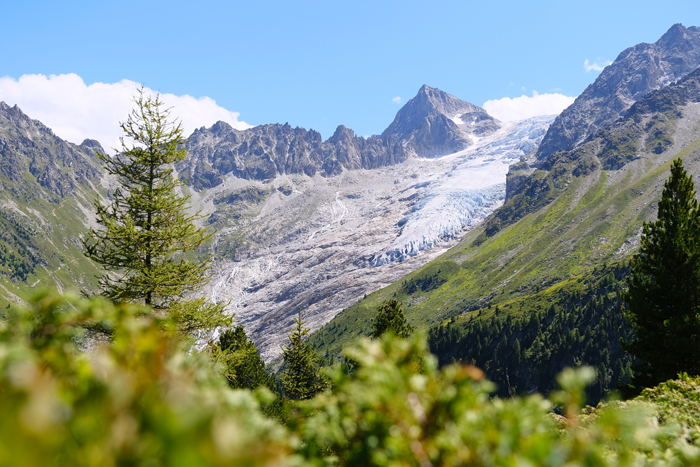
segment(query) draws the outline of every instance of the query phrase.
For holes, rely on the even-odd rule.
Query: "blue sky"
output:
[[[366,2],[217,2],[142,1],[94,2],[4,2],[2,12],[0,78],[10,85],[24,75],[77,75],[87,86],[97,83],[135,82],[162,93],[210,98],[241,121],[254,125],[277,122],[316,129],[326,140],[340,123],[352,128],[359,136],[380,133],[389,125],[400,105],[415,95],[423,83],[479,105],[499,98],[548,93],[574,97],[596,78],[598,70],[586,71],[584,64],[612,62],[623,49],[641,42],[654,42],[674,23],[700,26],[700,1],[652,2],[638,1],[534,2],[497,1],[461,2],[438,1]],[[33,117],[51,119],[37,96],[30,105],[32,87],[15,88],[14,93],[0,89],[0,100],[14,100]],[[47,92],[69,95],[58,86]]]

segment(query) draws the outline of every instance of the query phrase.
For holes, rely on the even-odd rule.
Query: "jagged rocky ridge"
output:
[[[11,182],[10,190],[14,190],[15,197],[20,198],[22,189],[29,190],[29,196],[37,196],[47,201],[57,203],[74,190],[77,184],[84,184],[99,177],[100,171],[95,151],[104,151],[96,140],[85,140],[80,146],[64,141],[53,134],[51,130],[40,122],[30,118],[17,106],[10,107],[4,102],[0,102],[0,175]],[[36,182],[46,190],[32,190],[32,183],[23,177],[23,172],[27,172],[36,178]]]
[[[602,126],[615,121],[638,100],[650,92],[667,86],[700,66],[700,27],[685,27],[681,24],[675,24],[654,44],[641,43],[625,50],[620,54],[576,100],[555,119],[537,152],[535,164],[538,165],[546,161],[549,156],[560,149],[568,150],[583,142]]]
[[[605,125],[590,136],[586,142],[569,151],[558,151],[549,157],[533,174],[522,169],[523,161],[510,168],[509,178],[520,169],[525,172],[518,184],[518,188],[510,194],[505,204],[488,219],[484,232],[477,242],[482,242],[487,237],[495,235],[499,230],[550,203],[566,188],[572,176],[586,175],[599,166],[606,170],[619,170],[631,161],[638,159],[645,153],[662,154],[674,144],[674,133],[678,120],[683,118],[683,109],[689,104],[700,102],[700,67],[671,85],[649,93],[631,106],[619,120]]]
[[[453,153],[468,147],[479,137],[490,135],[500,127],[500,123],[481,108],[436,89],[424,85],[415,96],[400,110],[392,124],[379,136],[357,137],[352,130],[340,125],[332,136],[324,142],[319,132],[278,124],[263,125],[244,130],[237,130],[222,121],[208,129],[202,128],[195,131],[186,144],[191,157],[177,166],[181,174],[189,179],[196,190],[218,186],[227,174],[250,180],[268,180],[280,175],[303,174],[307,175],[336,176],[344,170],[373,169],[403,162],[412,156],[435,157]]]

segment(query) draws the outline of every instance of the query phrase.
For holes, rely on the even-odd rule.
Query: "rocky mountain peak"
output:
[[[500,123],[483,109],[440,90],[423,85],[415,97],[400,109],[391,125],[381,135],[365,138],[356,136],[353,130],[341,124],[327,141],[323,141],[319,133],[311,129],[293,128],[287,123],[262,125],[240,131],[223,122],[218,122],[209,129],[200,128],[189,137],[187,147],[192,157],[177,165],[181,175],[189,179],[196,190],[218,186],[228,173],[246,179],[267,180],[281,174],[298,174],[330,176],[340,174],[343,170],[370,169],[399,163],[414,155],[421,157],[435,157],[454,153],[470,146],[477,137],[490,135],[500,128]]]
[[[642,43],[624,50],[573,103],[559,115],[548,131],[537,153],[537,163],[541,164],[552,154],[560,149],[568,150],[580,144],[597,131],[597,129],[620,118],[635,102],[650,92],[673,83],[700,66],[700,28],[694,27],[687,28],[680,24],[675,24],[654,44]]]
[[[474,142],[472,136],[487,136],[500,128],[500,122],[492,117],[483,109],[438,89],[423,85],[415,97],[410,100],[400,109],[391,125],[382,133],[382,137],[389,138],[394,137],[405,141],[419,157],[435,157],[459,151],[468,147]]]
[[[476,106],[453,96],[439,89],[423,85],[420,89],[415,98],[408,102],[406,107],[413,105],[423,108],[427,112],[435,111],[447,115],[453,115],[465,110],[473,111],[480,108]]]
[[[23,136],[30,139],[40,135],[49,135],[54,136],[53,131],[38,120],[33,120],[28,116],[16,105],[12,106],[0,101],[0,128],[8,129],[15,135],[22,133]],[[26,132],[31,129],[33,131]]]
[[[669,49],[680,44],[686,44],[693,41],[694,36],[698,34],[698,28],[693,26],[687,28],[678,22],[672,26],[656,43],[658,46]]]
[[[104,154],[105,152],[103,148],[100,143],[96,140],[92,139],[86,139],[79,145],[82,147],[92,150],[101,154]]]
[[[332,144],[337,144],[343,142],[348,142],[352,140],[355,136],[354,130],[348,128],[343,125],[339,125],[333,135],[326,141]]]

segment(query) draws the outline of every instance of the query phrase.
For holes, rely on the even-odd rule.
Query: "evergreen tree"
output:
[[[373,321],[373,328],[371,336],[374,340],[378,338],[388,330],[392,330],[395,335],[401,338],[405,338],[411,335],[414,329],[407,321],[398,301],[391,298],[378,307],[378,315]]]
[[[98,277],[102,294],[115,302],[130,302],[148,304],[157,312],[167,313],[177,319],[181,332],[190,333],[230,325],[232,319],[223,314],[224,304],[209,304],[204,298],[189,300],[185,298],[200,289],[209,279],[209,259],[199,262],[183,258],[183,253],[198,249],[212,234],[194,225],[201,215],[187,215],[189,196],[182,196],[177,193],[184,183],[173,175],[172,164],[186,157],[185,141],[181,124],[170,120],[170,110],[163,107],[160,97],[146,97],[142,88],[135,100],[136,107],[120,126],[125,135],[120,138],[122,149],[115,157],[98,154],[109,174],[115,176],[119,186],[113,193],[111,203],[105,206],[96,198],[95,205],[99,230],[91,229],[83,244],[88,257],[104,267],[106,273]]]
[[[246,389],[253,390],[259,387],[264,386],[275,392],[274,377],[265,371],[265,365],[253,341],[249,339],[242,325],[239,325],[233,329],[227,329],[221,333],[219,338],[217,359],[223,362],[226,368],[226,377],[231,388],[238,389]]]
[[[288,367],[281,377],[287,397],[293,400],[308,400],[328,388],[328,380],[320,371],[320,357],[305,339],[309,333],[309,329],[305,327],[301,315],[301,308],[295,321],[296,325],[292,330],[289,336],[290,342],[289,346],[283,346],[283,360]]]
[[[636,340],[623,344],[624,348],[645,362],[634,367],[633,385],[637,391],[676,377],[680,371],[696,375],[700,373],[700,290],[700,216],[692,178],[684,169],[680,158],[672,162],[671,176],[666,183],[659,204],[657,221],[644,224],[640,250],[634,258],[630,275],[627,280],[629,288],[624,298],[628,305],[626,313],[636,334]]]

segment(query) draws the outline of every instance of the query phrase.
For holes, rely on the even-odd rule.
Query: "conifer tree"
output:
[[[158,97],[145,96],[141,88],[135,100],[135,108],[120,126],[125,134],[120,138],[122,149],[114,157],[98,154],[109,174],[115,177],[120,186],[113,191],[111,203],[103,205],[98,198],[95,202],[98,229],[91,229],[83,243],[86,255],[104,268],[106,272],[98,277],[102,294],[115,302],[131,302],[149,305],[157,312],[167,313],[177,320],[181,333],[191,333],[230,325],[232,320],[223,313],[224,304],[209,304],[204,298],[188,299],[191,294],[199,290],[210,278],[208,271],[210,259],[200,262],[184,258],[183,254],[195,250],[212,236],[206,229],[198,228],[194,222],[202,217],[198,213],[191,215],[187,213],[189,197],[177,193],[184,183],[173,175],[172,164],[185,158],[187,153],[181,123],[170,120],[170,112]]]
[[[249,339],[242,325],[238,325],[233,329],[227,329],[221,333],[218,347],[226,369],[226,376],[230,387],[237,389],[246,389],[253,390],[259,387],[264,386],[275,392],[274,377],[266,372],[264,363],[253,341]]]
[[[305,339],[310,330],[304,326],[305,322],[302,319],[300,308],[298,317],[294,320],[296,324],[289,336],[290,342],[289,346],[283,346],[283,360],[288,367],[281,377],[287,397],[292,400],[307,400],[312,398],[317,394],[325,390],[329,385],[327,378],[320,371],[320,357]]]
[[[392,330],[395,335],[401,338],[406,338],[411,335],[414,329],[407,321],[400,305],[396,299],[389,299],[378,307],[378,316],[372,321],[373,327],[371,337],[377,339],[388,330]]]
[[[644,224],[640,250],[633,260],[631,272],[627,280],[629,289],[624,298],[628,305],[626,312],[638,339],[629,343],[623,343],[623,348],[645,362],[634,367],[633,385],[637,391],[676,377],[680,371],[696,375],[700,374],[700,261],[700,215],[692,178],[684,169],[680,158],[672,163],[671,176],[665,184],[658,210],[658,220]]]

